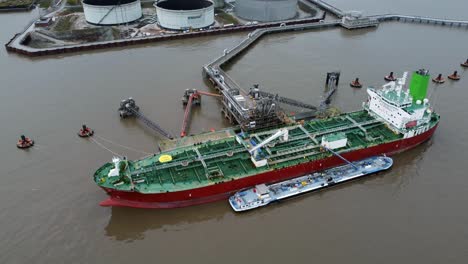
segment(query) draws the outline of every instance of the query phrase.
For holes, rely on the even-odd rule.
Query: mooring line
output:
[[[113,151],[105,146],[101,143],[91,137],[89,139],[102,148],[108,151],[114,155],[119,157],[123,157],[123,155],[120,155],[120,154]]]
[[[122,148],[136,152],[149,155],[154,154],[152,153],[151,153],[139,150],[129,147],[116,143],[110,140],[98,135],[93,135],[96,137],[111,144],[113,144]]]

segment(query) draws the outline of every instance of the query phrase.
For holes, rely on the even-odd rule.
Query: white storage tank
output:
[[[189,1],[183,0],[166,0],[155,3],[158,20],[158,24],[163,28],[177,30],[195,29],[206,28],[214,24],[214,6],[213,2],[206,0],[193,0]]]
[[[297,14],[298,9],[297,4],[298,0],[236,0],[235,11],[236,15],[244,19],[248,20],[265,22],[276,21],[280,21],[294,18]]]
[[[84,0],[82,1],[85,18],[87,22],[92,24],[99,25],[113,25],[129,23],[139,19],[142,15],[141,5],[140,0]]]

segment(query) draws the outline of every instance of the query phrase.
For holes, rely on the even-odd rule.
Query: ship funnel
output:
[[[426,96],[427,94],[427,90],[430,78],[429,71],[424,69],[420,69],[420,70],[414,72],[410,83],[410,93],[413,99],[413,103],[419,100],[423,100]]]

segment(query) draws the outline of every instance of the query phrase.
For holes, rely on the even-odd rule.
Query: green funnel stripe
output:
[[[421,70],[413,73],[412,78],[410,84],[410,93],[413,99],[413,102],[417,102],[415,101],[420,100],[422,101],[425,97],[426,99],[428,85],[430,80],[430,75],[425,72]]]

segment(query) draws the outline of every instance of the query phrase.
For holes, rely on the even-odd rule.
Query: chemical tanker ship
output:
[[[247,133],[230,129],[202,134],[166,142],[161,152],[135,161],[114,157],[111,163],[105,164],[94,173],[94,182],[108,193],[109,198],[100,204],[104,206],[122,206],[146,208],[175,208],[210,202],[227,198],[238,190],[264,183],[273,183],[343,164],[342,160],[331,152],[338,153],[350,161],[355,161],[378,155],[390,155],[410,149],[427,140],[432,136],[439,122],[439,115],[433,112],[426,96],[430,76],[426,70],[414,71],[408,90],[404,88],[407,74],[393,82],[385,84],[381,89],[367,88],[368,98],[360,111],[346,113],[335,117],[285,125],[278,128]]]

